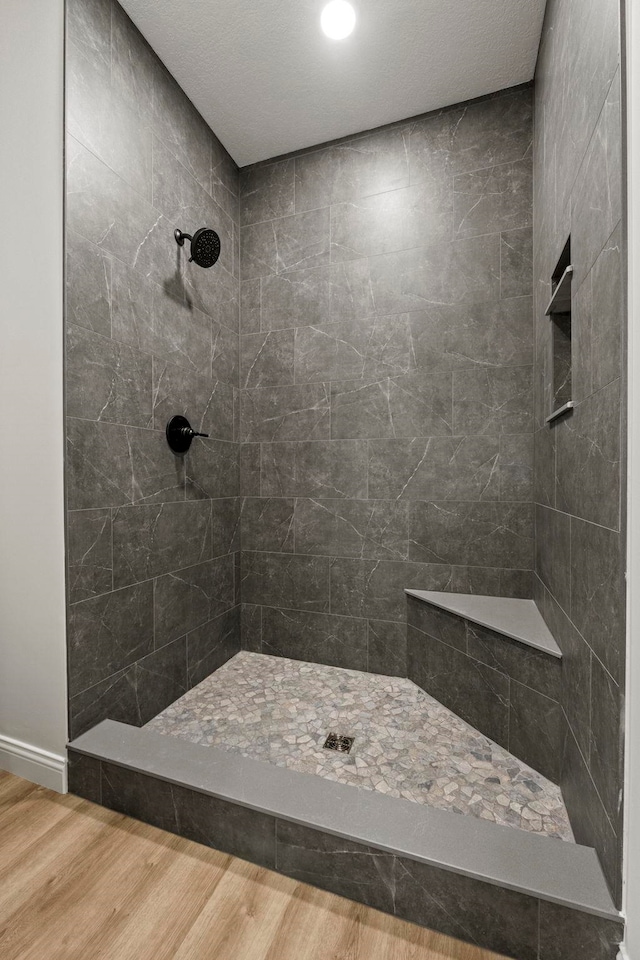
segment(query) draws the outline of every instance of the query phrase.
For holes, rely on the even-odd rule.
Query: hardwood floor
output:
[[[4,960],[366,960],[496,960],[496,955],[402,921],[133,820],[69,795],[62,796],[0,771],[0,957]]]

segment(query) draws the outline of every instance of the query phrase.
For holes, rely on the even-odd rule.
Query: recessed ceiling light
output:
[[[356,19],[356,14],[352,5],[346,0],[331,0],[324,8],[321,15],[321,25],[324,32],[329,38],[339,40],[343,39],[350,35],[355,27]]]

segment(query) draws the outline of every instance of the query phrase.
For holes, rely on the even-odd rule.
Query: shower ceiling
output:
[[[546,0],[353,0],[359,17],[355,32],[345,41],[332,41],[322,34],[319,20],[325,0],[124,0],[120,2],[240,166],[433,110],[527,81],[533,77]]]

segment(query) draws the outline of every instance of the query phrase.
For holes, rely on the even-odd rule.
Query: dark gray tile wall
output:
[[[622,925],[487,883],[287,821],[122,767],[70,752],[70,789],[77,794],[153,825],[261,865],[285,875],[450,936],[519,960],[614,960],[622,937]]]
[[[404,587],[530,597],[533,564],[532,89],[527,86],[240,172],[241,257],[240,438],[242,445],[242,586],[244,643],[247,648],[386,673],[404,672],[406,639],[397,625],[405,621]]]
[[[473,726],[553,781],[558,783],[563,748],[560,699],[561,681],[561,661],[545,653],[525,646],[502,635],[408,596],[407,601],[407,676]]]
[[[596,847],[617,902],[621,887],[623,703],[625,646],[624,579],[625,550],[624,481],[624,346],[625,338],[624,291],[625,251],[622,218],[622,155],[620,10],[618,0],[549,0],[536,76],[534,161],[535,403],[536,598],[564,655],[561,700],[566,729],[562,784],[577,841]],[[544,313],[550,294],[550,276],[570,234],[574,277],[572,285],[572,360],[573,414],[551,427],[543,424],[551,409],[551,323]]]
[[[239,331],[239,175],[234,163],[117,3],[107,0],[68,0],[67,31],[67,351],[66,355],[69,614],[69,681],[72,737],[106,717],[141,725],[239,650],[240,626],[236,556],[240,550],[239,453],[235,423],[240,370]],[[190,233],[206,224],[221,235],[222,251],[218,264],[208,272],[189,263],[172,238],[175,226]],[[188,456],[175,457],[163,437],[167,420],[176,413],[187,415],[195,429],[211,434],[211,440],[196,440]]]

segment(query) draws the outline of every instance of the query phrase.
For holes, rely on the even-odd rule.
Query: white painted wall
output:
[[[65,790],[66,692],[63,481],[63,130],[64,0],[0,0],[0,302],[0,618],[0,766],[54,789]]]
[[[625,836],[625,887],[623,908],[627,918],[626,938],[621,953],[633,960],[640,960],[640,3],[636,0],[626,0],[627,31],[627,79],[629,261],[629,469],[628,484],[629,528],[627,693],[626,727],[627,761],[625,795],[626,829]]]

